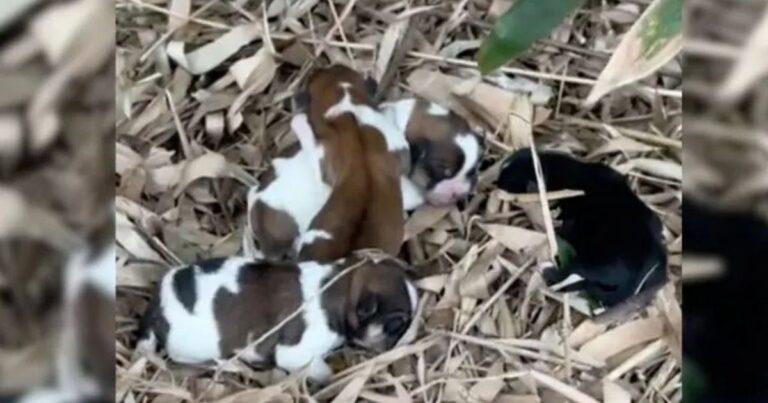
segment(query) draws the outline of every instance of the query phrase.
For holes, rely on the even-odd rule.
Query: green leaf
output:
[[[598,78],[585,103],[587,107],[591,107],[604,95],[622,86],[638,81],[652,74],[679,53],[682,48],[682,0],[654,0],[626,34],[604,69]]]
[[[481,72],[485,74],[503,65],[511,59],[525,52],[533,42],[548,35],[555,28],[570,14],[583,3],[583,0],[517,0],[495,25],[489,35],[484,41],[479,52],[478,61]]]
[[[701,396],[708,390],[706,377],[703,372],[696,363],[687,358],[683,358],[683,376],[682,380],[683,386],[683,403],[689,403],[697,402]]]
[[[573,258],[576,254],[576,252],[572,245],[557,235],[556,239],[558,248],[557,257],[558,263],[558,267],[561,269],[569,265]]]

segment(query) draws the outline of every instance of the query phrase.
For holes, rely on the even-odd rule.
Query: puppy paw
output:
[[[314,358],[307,368],[307,375],[308,379],[314,382],[319,383],[325,383],[333,376],[333,371],[327,363],[323,359],[319,358]]]

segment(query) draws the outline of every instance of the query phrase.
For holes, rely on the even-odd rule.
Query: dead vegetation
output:
[[[64,270],[68,255],[88,241],[95,248],[113,241],[112,214],[108,207],[113,197],[112,157],[114,150],[114,44],[111,6],[99,0],[83,0],[43,2],[31,0],[3,3],[0,21],[0,395],[40,386],[52,380],[54,355],[60,343]]]
[[[509,2],[500,0],[422,1],[316,1],[121,0],[117,2],[118,40],[117,212],[118,272],[117,352],[117,399],[127,402],[223,401],[417,401],[580,402],[681,401],[679,280],[681,241],[681,74],[678,60],[643,82],[607,96],[590,111],[580,106],[622,35],[636,19],[646,2],[589,2],[555,32],[501,72],[480,78],[473,58],[491,22]],[[338,370],[333,382],[317,390],[279,371],[257,371],[235,362],[218,372],[211,368],[180,367],[156,357],[133,355],[133,333],[156,279],[172,264],[237,253],[244,224],[245,190],[256,181],[272,157],[296,140],[289,131],[287,101],[313,66],[345,63],[380,80],[384,100],[416,94],[441,103],[466,117],[482,133],[487,147],[478,192],[458,208],[420,208],[408,219],[403,256],[419,270],[421,294],[418,340],[375,357],[345,348],[330,359]],[[562,296],[544,289],[536,264],[550,258],[539,199],[510,197],[492,187],[497,161],[510,152],[533,141],[540,147],[555,148],[608,164],[625,173],[633,188],[662,218],[669,247],[671,282],[649,307],[608,326],[586,319],[586,301],[574,295]]]
[[[756,211],[768,218],[765,190],[768,180],[768,158],[768,82],[765,78],[768,68],[763,56],[768,42],[768,4],[764,1],[735,2],[723,0],[715,2],[694,1],[687,7],[691,20],[696,22],[688,27],[685,50],[686,64],[692,67],[686,69],[686,190],[711,203],[716,203],[726,208]]]

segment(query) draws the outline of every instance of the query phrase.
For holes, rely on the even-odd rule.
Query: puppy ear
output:
[[[364,83],[366,90],[367,93],[370,98],[374,98],[376,95],[378,88],[378,84],[374,78],[370,77],[366,78]]]
[[[362,267],[355,270],[351,273],[350,287],[348,304],[346,308],[346,324],[348,329],[353,332],[358,329],[363,318],[359,317],[357,307],[367,295],[364,276],[361,275],[361,271],[366,268]]]
[[[430,142],[426,140],[421,140],[410,144],[411,163],[412,167],[417,166],[427,155],[431,146]]]
[[[310,101],[310,97],[309,93],[305,90],[301,90],[294,94],[294,95],[291,99],[291,108],[293,113],[305,112],[308,109]]]

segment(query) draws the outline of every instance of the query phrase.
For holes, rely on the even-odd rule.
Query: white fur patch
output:
[[[447,109],[441,105],[433,102],[434,103],[430,103],[427,113],[438,116],[445,116],[449,114],[450,113],[448,109]]]
[[[388,151],[394,151],[408,149],[409,145],[406,139],[404,131],[398,128],[390,118],[383,113],[379,112],[367,105],[353,104],[350,96],[347,91],[345,95],[339,102],[328,109],[325,114],[325,118],[333,118],[347,112],[352,113],[360,124],[370,126],[378,130],[382,135],[387,143]]]
[[[259,192],[254,188],[249,191],[248,200],[249,212],[258,200],[271,208],[284,212],[293,218],[300,234],[305,233],[330,196],[332,188],[322,180],[320,162],[324,155],[324,147],[315,142],[314,136],[307,122],[300,118],[291,121],[303,147],[294,156],[287,158],[275,158],[272,162],[275,173],[275,179],[263,191]],[[248,238],[244,238],[243,246],[246,257],[259,258],[263,256],[262,252],[256,250],[253,240]],[[248,232],[253,233],[248,222]],[[295,243],[299,245],[299,238]]]
[[[423,204],[425,200],[421,192],[417,186],[408,178],[404,176],[401,176],[400,181],[401,191],[403,203],[403,209],[406,211],[414,210],[415,209]]]
[[[454,141],[457,146],[461,149],[464,155],[464,161],[461,168],[454,177],[457,178],[464,178],[477,163],[480,157],[480,145],[476,136],[472,134],[460,134],[462,135],[457,135]]]
[[[302,314],[305,324],[305,330],[298,344],[292,346],[282,345],[276,345],[275,360],[277,365],[290,371],[296,371],[308,366],[308,377],[318,380],[326,379],[330,374],[330,370],[322,359],[326,354],[343,343],[344,338],[329,327],[327,316],[321,305],[321,299],[318,293],[321,287],[322,282],[332,271],[332,265],[322,265],[315,262],[303,262],[299,264],[302,299],[306,305]]]
[[[404,134],[412,115],[416,104],[416,98],[408,98],[402,100],[381,104],[382,113],[384,113]]]
[[[148,337],[142,338],[137,344],[136,349],[139,353],[147,355],[151,353],[156,353],[158,348],[157,338],[153,330],[148,331]]]
[[[173,276],[179,271],[189,266],[174,269],[165,275],[161,283],[160,293],[162,314],[169,323],[166,347],[169,357],[175,361],[183,363],[198,363],[220,358],[221,354],[219,345],[220,337],[213,304],[216,293],[223,287],[234,294],[239,292],[238,276],[243,265],[251,261],[247,259],[238,257],[227,259],[218,270],[206,273],[194,266],[194,283],[196,299],[191,313],[178,299],[173,287]]]
[[[297,241],[295,248],[299,252],[303,246],[312,244],[315,240],[322,239],[329,240],[333,239],[332,235],[326,231],[313,229],[301,234]]]

